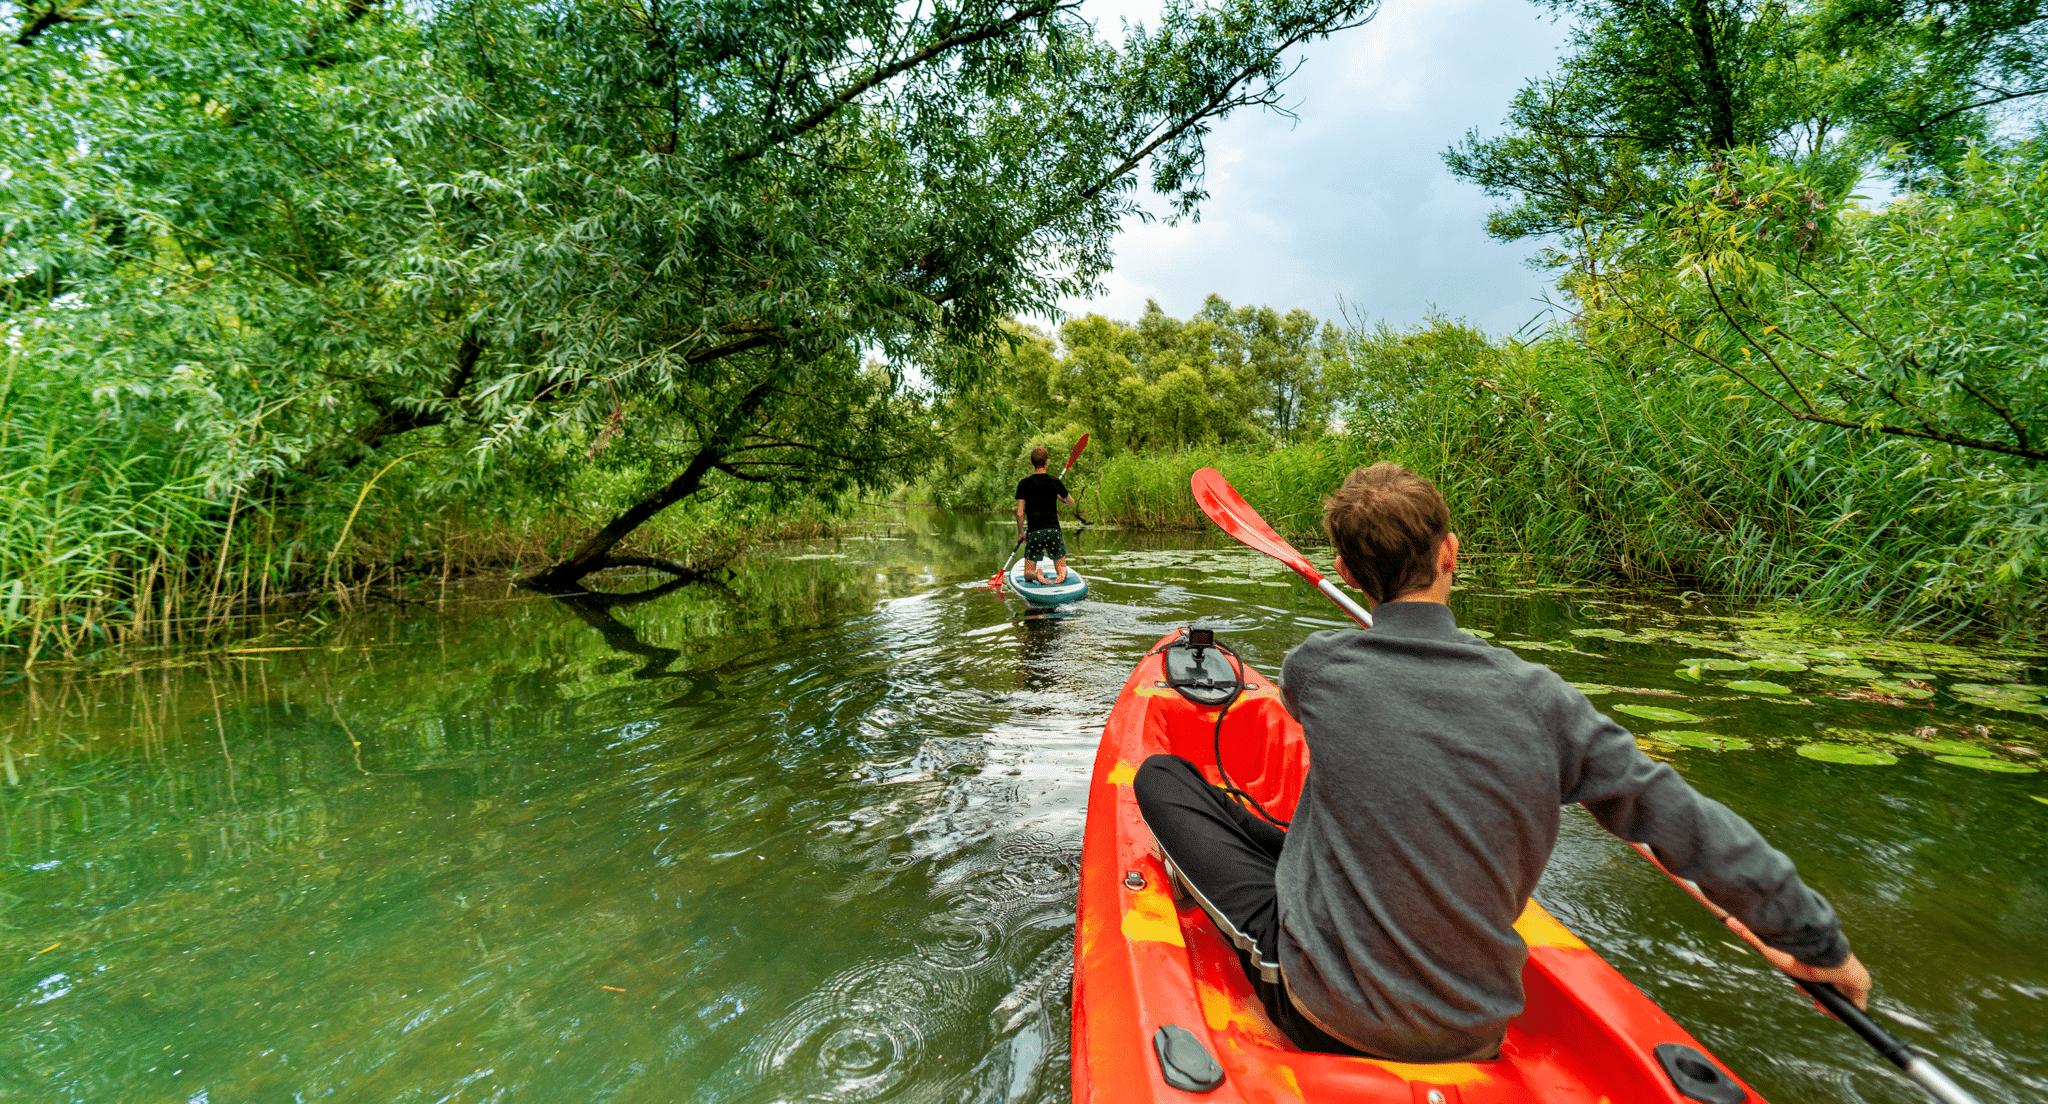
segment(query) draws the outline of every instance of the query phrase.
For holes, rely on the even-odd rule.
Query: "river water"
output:
[[[593,597],[565,603],[478,581],[319,627],[285,622],[231,655],[143,656],[115,672],[0,674],[0,1099],[49,1102],[1065,1101],[1074,895],[1087,775],[1100,726],[1129,668],[1160,634],[1191,621],[1211,625],[1268,672],[1304,633],[1341,623],[1313,589],[1214,535],[1082,531],[1071,542],[1094,593],[1063,617],[1033,617],[980,586],[1014,533],[1006,520],[901,510],[839,539],[764,549],[728,578],[639,600]],[[1870,632],[1727,608],[1703,598],[1527,586],[1502,564],[1453,599],[1462,622],[1581,683],[1704,791],[1744,812],[1834,902],[1878,979],[1883,1018],[1991,1102],[2037,1101],[2048,1092],[2048,798],[2039,669],[2000,650],[1906,645]],[[1576,809],[1538,897],[1770,1099],[1911,1102],[1916,1094]]]

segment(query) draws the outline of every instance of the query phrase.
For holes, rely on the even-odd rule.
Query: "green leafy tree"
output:
[[[1815,5],[1815,26],[1822,40],[1852,62],[1839,100],[1873,148],[1890,151],[1894,167],[1910,177],[1922,172],[1943,173],[1960,165],[1970,146],[1991,136],[1991,112],[2037,111],[2048,85],[2048,10],[2039,0],[1822,0]]]
[[[1106,270],[1115,228],[1138,209],[1138,173],[1180,213],[1202,201],[1202,139],[1210,123],[1240,108],[1276,105],[1290,47],[1364,21],[1371,0],[1178,3],[1112,45],[1063,0],[957,0],[913,8],[876,0],[831,5],[474,0],[414,9],[358,0],[306,4],[267,0],[8,5],[19,43],[0,63],[0,116],[25,136],[0,191],[9,335],[90,374],[132,412],[182,425],[221,501],[272,511],[314,495],[369,459],[409,458],[423,492],[451,501],[492,492],[527,464],[600,463],[640,475],[615,514],[536,582],[559,587],[622,559],[614,550],[649,517],[722,481],[815,495],[900,481],[933,457],[929,401],[982,383],[1011,314],[1044,311]],[[861,358],[872,349],[889,364],[920,363],[928,395]]]
[[[1767,146],[1786,156],[1824,166],[1846,186],[1854,181],[1855,157],[1842,149],[1847,126],[1833,114],[1834,60],[1813,48],[1803,13],[1781,0],[1543,0],[1553,11],[1576,20],[1569,53],[1555,74],[1532,82],[1511,100],[1505,134],[1488,139],[1475,130],[1444,155],[1452,173],[1511,203],[1488,218],[1488,231],[1503,239],[1563,233],[1584,227],[1630,225],[1671,198],[1696,166],[1738,146]]]
[[[1911,197],[1874,214],[1830,204],[1822,186],[1752,150],[1692,182],[1685,199],[1656,220],[1651,232],[1606,256],[1572,287],[1586,307],[1586,331],[1598,351],[1639,371],[1703,369],[1731,387],[1731,398],[1759,400],[1785,418],[2034,463],[2048,461],[2048,389],[2036,368],[2048,354],[2043,220],[2048,214],[2048,146],[2037,141],[1965,159],[1952,194]]]

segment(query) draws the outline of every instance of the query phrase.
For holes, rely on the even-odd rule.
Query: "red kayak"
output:
[[[1300,1052],[1273,1026],[1242,972],[1235,954],[1199,906],[1176,896],[1131,792],[1135,768],[1152,754],[1171,752],[1191,760],[1220,784],[1213,748],[1217,703],[1228,691],[1166,685],[1169,678],[1236,682],[1214,647],[1196,654],[1177,631],[1137,665],[1108,718],[1091,779],[1079,892],[1072,1036],[1072,1096],[1082,1104],[1139,1104],[1150,1101],[1351,1104],[1735,1104],[1759,1100],[1666,1013],[1532,900],[1515,926],[1531,949],[1523,978],[1528,1004],[1507,1032],[1500,1059],[1482,1062],[1412,1064]],[[1271,680],[1245,666],[1242,693],[1228,706],[1221,741],[1229,779],[1282,819],[1290,817],[1308,768],[1308,749]]]

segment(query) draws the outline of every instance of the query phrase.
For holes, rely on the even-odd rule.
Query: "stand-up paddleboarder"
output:
[[[1041,558],[1054,559],[1057,576],[1049,582],[1063,583],[1067,577],[1066,550],[1058,517],[1058,504],[1077,505],[1061,479],[1047,473],[1050,452],[1042,446],[1033,448],[1029,456],[1035,473],[1020,481],[1016,489],[1016,515],[1019,534],[1025,541],[1024,575],[1032,582],[1048,583],[1041,575],[1038,564]]]

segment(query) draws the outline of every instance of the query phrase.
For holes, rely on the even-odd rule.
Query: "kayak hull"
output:
[[[1164,656],[1157,649],[1139,663],[1111,711],[1092,773],[1084,838],[1076,933],[1072,1065],[1073,1099],[1081,1104],[1342,1102],[1356,1104],[1695,1104],[1677,1089],[1652,1050],[1663,1043],[1705,1048],[1597,954],[1531,900],[1515,926],[1531,949],[1524,974],[1527,1008],[1510,1026],[1499,1059],[1483,1062],[1412,1064],[1300,1052],[1274,1027],[1239,967],[1238,958],[1197,904],[1179,904],[1130,790],[1136,767],[1152,754],[1171,752],[1192,760],[1213,781],[1220,781],[1211,747],[1216,713],[1165,686]],[[1290,816],[1308,767],[1308,752],[1272,681],[1246,666],[1244,692],[1225,717],[1222,752],[1232,780],[1283,819]],[[1223,1085],[1196,1095],[1168,1085],[1154,1051],[1153,1035],[1169,1023],[1191,1032],[1224,1071]]]
[[[1085,598],[1088,592],[1087,581],[1069,565],[1066,581],[1056,584],[1033,583],[1024,575],[1024,560],[1019,560],[1010,568],[1007,578],[1009,589],[1023,598],[1029,605],[1045,607],[1060,605]],[[1042,577],[1050,578],[1056,573],[1052,561],[1038,561]]]

